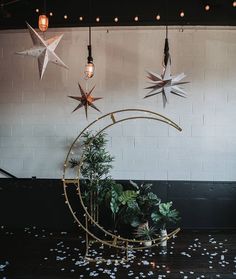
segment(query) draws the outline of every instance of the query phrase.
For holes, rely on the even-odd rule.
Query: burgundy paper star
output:
[[[86,118],[88,118],[88,106],[89,106],[100,112],[100,110],[92,103],[97,100],[102,99],[101,97],[94,98],[91,94],[95,87],[95,86],[88,92],[87,92],[83,89],[79,83],[78,84],[81,94],[82,95],[78,97],[76,96],[67,96],[74,99],[80,101],[80,103],[73,111],[73,112],[79,109],[84,106],[85,110]]]

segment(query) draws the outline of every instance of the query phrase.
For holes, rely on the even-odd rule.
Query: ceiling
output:
[[[49,17],[49,27],[75,27],[91,25],[92,26],[136,26],[159,25],[199,25],[236,26],[236,1],[232,0],[144,0],[86,0],[83,1],[79,0],[24,0],[0,0],[0,29],[11,29],[26,28],[25,21],[29,22],[32,26],[36,27],[39,14],[45,11]],[[210,9],[206,12],[205,5],[209,5]],[[184,17],[179,16],[182,10],[184,13]],[[158,21],[155,17],[159,14],[160,18]],[[97,17],[101,18],[99,22],[95,21]],[[119,18],[117,22],[113,21],[115,17]],[[139,17],[137,21],[134,20],[135,17]],[[50,11],[53,15],[49,16]],[[35,11],[39,8],[39,12]]]

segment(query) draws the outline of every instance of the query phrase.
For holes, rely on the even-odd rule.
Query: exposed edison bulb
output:
[[[236,1],[233,1],[233,5],[232,3],[233,7],[236,7]]]
[[[92,62],[88,62],[85,66],[85,72],[84,70],[85,76],[86,79],[92,78],[94,74],[95,68],[94,64]]]
[[[38,21],[38,25],[39,29],[43,32],[47,31],[48,27],[49,21],[48,17],[45,15],[40,15]]]
[[[184,17],[185,15],[183,11],[180,12],[180,17]]]
[[[208,5],[206,5],[205,8],[206,11],[209,11],[210,10],[210,6]]]
[[[160,20],[161,16],[160,18],[160,14],[159,13],[156,17],[156,20]]]

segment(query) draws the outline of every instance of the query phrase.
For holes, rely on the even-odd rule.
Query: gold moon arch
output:
[[[141,240],[131,239],[125,238],[119,235],[114,234],[102,227],[94,217],[90,213],[84,203],[82,197],[80,187],[80,170],[83,163],[84,157],[84,153],[82,153],[78,166],[78,170],[76,178],[72,179],[71,178],[67,178],[67,174],[69,162],[69,158],[72,152],[73,147],[77,144],[85,132],[94,127],[98,123],[103,121],[107,123],[94,135],[94,139],[95,138],[107,129],[119,123],[131,120],[140,119],[144,119],[156,121],[168,124],[179,131],[183,131],[177,124],[168,118],[158,113],[151,111],[143,109],[124,109],[111,112],[104,115],[95,120],[82,130],[70,147],[65,160],[63,170],[63,179],[62,177],[65,201],[75,221],[86,233],[86,256],[89,248],[89,237],[97,241],[110,247],[118,248],[127,251],[131,249],[136,250],[146,249],[147,248],[144,244],[146,240]],[[69,200],[67,189],[71,185],[75,185],[79,199],[83,209],[83,213],[78,214],[73,208]],[[152,246],[157,246],[163,241],[175,236],[179,231],[179,227],[164,237],[157,237],[154,239],[152,239]],[[90,231],[89,227],[89,223],[95,225],[104,236],[110,238],[109,240],[101,238]],[[87,146],[88,146],[93,142],[91,140]],[[124,118],[121,116],[127,114]],[[84,221],[80,220],[84,217]]]

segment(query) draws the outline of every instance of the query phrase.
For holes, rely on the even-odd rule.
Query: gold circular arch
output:
[[[63,179],[62,177],[65,201],[75,221],[86,233],[86,256],[89,248],[89,236],[93,239],[97,241],[110,247],[121,249],[126,251],[126,256],[128,250],[140,250],[148,248],[144,244],[146,240],[142,240],[130,239],[119,236],[121,235],[116,235],[105,229],[94,218],[89,212],[83,201],[80,189],[80,170],[83,163],[84,157],[84,152],[83,152],[79,161],[77,177],[74,179],[66,178],[66,173],[68,166],[68,160],[74,146],[81,138],[86,131],[102,120],[108,120],[112,122],[108,123],[95,134],[93,138],[87,145],[88,147],[96,137],[107,129],[115,125],[129,120],[140,119],[145,119],[162,122],[171,126],[179,131],[183,130],[174,122],[168,118],[158,113],[151,111],[143,109],[124,109],[111,112],[104,115],[95,120],[82,130],[82,131],[73,142],[69,149],[64,163],[63,172]],[[73,209],[68,197],[67,188],[70,184],[76,185],[77,192],[84,214],[80,215],[80,217],[77,216],[77,212]],[[181,230],[177,228],[165,237],[158,237],[152,240],[152,246],[156,246],[160,244],[163,240],[166,240],[174,236]],[[109,236],[112,240],[105,240],[98,236],[93,233],[89,230],[88,223],[94,224],[105,236]],[[119,117],[124,113],[134,113],[139,114],[135,116]],[[85,216],[85,222],[83,223],[80,219],[81,216]]]

